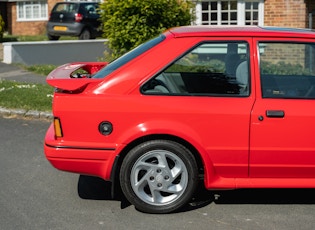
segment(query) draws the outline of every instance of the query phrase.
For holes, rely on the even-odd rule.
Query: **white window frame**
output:
[[[241,26],[245,26],[246,24],[246,20],[245,15],[246,17],[246,11],[245,7],[247,2],[258,2],[258,25],[263,27],[264,23],[264,0],[237,0],[237,25]],[[218,1],[210,0],[202,0],[197,2],[196,3],[196,17],[195,24],[197,25],[201,25],[203,24],[202,19],[202,2],[217,2],[217,10],[218,14],[217,23],[216,25],[222,25],[221,13],[222,13],[221,9],[221,5],[222,1],[229,1],[227,0],[216,0]],[[229,0],[232,1],[234,0]]]
[[[44,21],[48,20],[48,7],[47,0],[40,0],[36,1],[25,1],[17,2],[16,7],[17,17],[17,21],[21,22],[22,21]],[[31,14],[30,17],[27,17],[28,12],[29,13]],[[26,11],[30,10],[29,11],[29,12]],[[35,15],[37,14],[38,16]]]

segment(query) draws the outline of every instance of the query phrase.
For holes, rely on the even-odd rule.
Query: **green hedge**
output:
[[[4,29],[5,24],[3,19],[1,15],[0,16],[0,41],[1,41],[3,37]]]
[[[283,75],[312,75],[312,71],[308,68],[303,67],[301,64],[294,64],[282,62],[274,63],[264,61],[266,62],[263,62],[262,60],[260,68],[262,73],[262,74],[266,74]]]
[[[173,27],[185,25],[190,25],[192,18],[191,10],[193,9],[193,5],[190,1],[180,0],[123,0],[107,0],[100,4],[100,13],[102,22],[104,37],[110,40],[109,41],[108,45],[112,52],[112,58],[118,57],[146,41],[156,36],[167,29]]]

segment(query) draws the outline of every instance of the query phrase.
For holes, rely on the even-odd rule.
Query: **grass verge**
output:
[[[31,84],[15,82],[0,79],[0,106],[9,109],[21,109],[30,110],[45,111],[49,112],[51,111],[53,92],[54,89],[51,86],[42,84]],[[6,42],[39,41],[44,41],[48,40],[47,35],[29,36],[14,36],[5,34],[2,40],[0,38],[0,42]],[[27,70],[41,75],[46,76],[57,66],[53,65],[38,65],[28,66],[20,65],[18,66]],[[76,40],[79,38],[75,37],[62,36],[59,40]]]
[[[31,84],[14,82],[10,81],[0,80],[0,106],[10,109],[23,109],[28,110],[47,111],[51,111],[53,91],[52,87],[48,85],[38,84]]]
[[[23,66],[21,67],[29,71],[42,75],[46,76],[53,70],[58,66],[55,65],[34,65],[30,66]]]

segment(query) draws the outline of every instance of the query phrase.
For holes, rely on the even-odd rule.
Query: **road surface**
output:
[[[78,175],[59,171],[53,168],[45,158],[43,152],[43,138],[50,123],[43,121],[14,119],[0,118],[0,230],[15,229],[32,230],[43,229],[92,230],[97,229],[130,230],[196,229],[200,230],[207,229],[223,230],[230,229],[313,229],[315,225],[315,189],[286,189],[219,191],[214,193],[206,192],[199,193],[194,201],[181,212],[165,215],[152,215],[139,212],[132,206],[122,199],[112,200],[110,196],[110,184],[97,178]]]

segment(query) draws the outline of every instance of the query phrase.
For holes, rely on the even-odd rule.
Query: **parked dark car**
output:
[[[47,24],[47,35],[50,40],[58,40],[62,36],[77,36],[81,39],[93,39],[101,35],[99,16],[98,11],[97,13],[98,3],[96,2],[60,2],[55,5],[51,12],[49,20]]]

